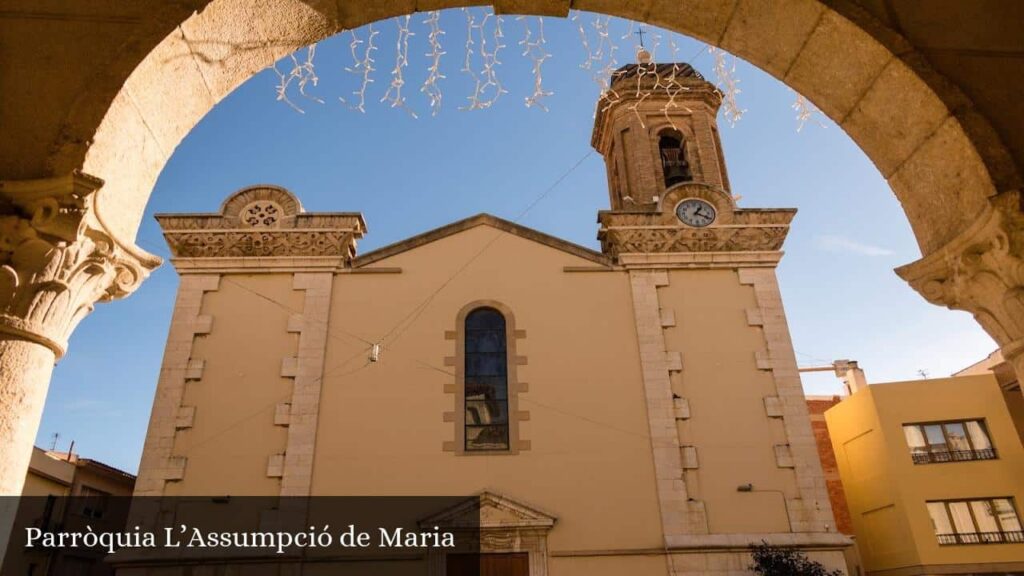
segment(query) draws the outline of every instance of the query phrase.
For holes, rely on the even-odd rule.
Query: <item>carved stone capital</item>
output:
[[[103,225],[95,211],[95,194],[104,183],[100,179],[78,172],[65,176],[37,180],[0,182],[0,332],[37,342],[51,348],[58,357],[64,353],[68,338],[79,322],[92,310],[95,303],[123,297],[133,292],[160,262],[159,258],[118,242]]]
[[[1012,191],[992,198],[989,205],[972,225],[942,248],[920,260],[896,269],[896,273],[931,303],[972,313],[985,330],[1001,345],[1005,357],[1011,361],[1024,351],[1024,216],[1020,209],[1020,192]]]

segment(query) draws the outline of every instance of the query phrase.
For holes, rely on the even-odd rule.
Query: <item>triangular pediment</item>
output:
[[[479,226],[487,226],[530,241],[606,266],[611,266],[612,262],[609,257],[601,253],[573,243],[489,214],[479,214],[417,235],[359,256],[353,261],[352,268],[360,268],[460,233]]]
[[[438,526],[442,528],[470,528],[483,530],[501,528],[527,528],[550,529],[558,521],[555,517],[530,506],[507,497],[489,492],[484,492],[475,498],[469,498],[464,502],[420,521],[420,526]]]

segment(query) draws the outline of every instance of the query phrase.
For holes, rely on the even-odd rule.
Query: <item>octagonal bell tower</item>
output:
[[[722,101],[722,94],[687,63],[652,63],[649,52],[640,49],[637,56],[638,63],[620,67],[612,76],[609,89],[598,102],[591,144],[605,158],[612,210],[653,210],[668,188],[683,182],[702,183],[728,192],[730,188],[719,138],[716,116]]]
[[[812,551],[820,561],[836,569],[845,565],[842,551],[851,544],[846,536],[836,532],[827,483],[821,467],[775,271],[796,209],[776,208],[739,208],[731,191],[715,121],[723,95],[686,63],[654,64],[642,49],[637,60],[613,73],[610,88],[598,102],[592,144],[606,159],[611,207],[598,213],[600,247],[614,266],[628,275],[641,369],[639,375],[646,404],[651,449],[664,544],[677,575],[694,576],[713,566],[734,566],[736,575],[748,563],[749,545],[763,542]]]

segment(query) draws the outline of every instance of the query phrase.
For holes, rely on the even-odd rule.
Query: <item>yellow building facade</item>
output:
[[[607,162],[611,210],[599,213],[601,252],[588,249],[493,216],[475,216],[365,254],[355,251],[367,225],[358,213],[305,213],[297,197],[278,186],[256,186],[236,192],[213,214],[158,215],[181,280],[136,489],[139,496],[483,495],[482,505],[505,513],[500,523],[485,526],[487,554],[522,554],[530,560],[502,572],[525,576],[603,574],[748,575],[748,545],[762,541],[799,548],[829,566],[842,569],[849,539],[836,531],[774,272],[795,209],[740,209],[731,193],[715,121],[721,95],[688,65],[642,63],[621,68],[613,82],[621,96],[599,102],[592,143]],[[164,574],[154,567],[132,573]]]
[[[127,508],[126,501],[133,493],[135,476],[93,459],[82,458],[76,453],[49,451],[34,447],[22,494],[18,501],[17,526],[66,531],[83,530],[89,525],[96,531],[118,531],[124,529],[124,512]],[[77,574],[110,574],[103,562],[104,553],[91,550],[34,547],[33,549],[9,550],[1,563],[4,574],[41,574],[54,575]]]
[[[962,377],[867,385],[824,413],[826,419],[864,568],[869,576],[910,576],[940,574],[1024,574],[1024,533],[1021,526],[1020,506],[1024,499],[1024,451],[999,385],[992,373]]]

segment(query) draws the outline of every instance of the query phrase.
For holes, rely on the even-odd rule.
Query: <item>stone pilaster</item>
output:
[[[770,371],[774,381],[777,396],[766,400],[766,409],[770,416],[781,415],[788,443],[774,447],[778,466],[793,469],[796,476],[797,497],[787,499],[787,511],[792,532],[833,532],[835,528],[831,507],[812,429],[774,268],[739,268],[739,283],[753,286],[758,308],[747,313],[748,322],[762,327],[767,350],[757,357],[758,368]]]
[[[315,444],[328,331],[328,322],[333,282],[333,272],[295,274],[292,288],[306,292],[302,316],[293,316],[289,323],[289,330],[299,334],[298,352],[295,358],[294,385],[288,419],[288,435],[282,470],[281,496],[310,496]]]
[[[670,356],[666,353],[662,317],[657,288],[668,284],[668,275],[665,270],[629,270],[630,278],[650,436],[663,532],[666,547],[677,546],[690,535],[708,533],[706,514],[701,503],[689,499],[684,476],[684,455],[679,440],[676,421],[676,405],[673,399],[670,377]]]
[[[188,380],[201,380],[206,360],[192,356],[195,335],[210,332],[214,318],[201,313],[204,293],[218,289],[222,279],[229,282],[233,274],[272,274],[291,279],[293,288],[305,292],[303,311],[289,317],[287,331],[298,334],[298,349],[281,359],[280,376],[293,379],[292,398],[275,406],[273,416],[266,425],[288,427],[285,446],[268,447],[266,475],[281,479],[281,495],[309,495],[311,485],[315,439],[334,274],[348,267],[355,254],[356,242],[365,231],[365,223],[358,213],[306,213],[295,195],[280,187],[261,185],[240,190],[227,198],[217,213],[156,215],[172,253],[172,262],[182,278],[136,488],[137,495],[161,495],[167,481],[188,480],[188,453],[173,454],[175,432],[207,417],[200,408],[180,405]],[[290,507],[292,520],[302,519],[302,510]]]
[[[915,262],[896,269],[896,273],[931,303],[971,313],[1000,346],[1004,358],[1013,366],[1019,381],[1024,381],[1024,215],[1021,211],[1021,192],[1006,192],[993,198],[974,224],[937,251]]]
[[[207,334],[212,330],[213,318],[201,313],[204,293],[219,290],[220,275],[211,274],[207,275],[186,275],[181,278],[166,346],[135,488],[135,496],[159,496],[163,494],[166,482],[184,479],[188,460],[173,455],[174,440],[181,421],[182,401],[187,383],[192,380],[201,380],[204,363],[200,360],[192,357],[194,341],[197,335]],[[190,419],[194,418],[195,412],[193,407]]]

